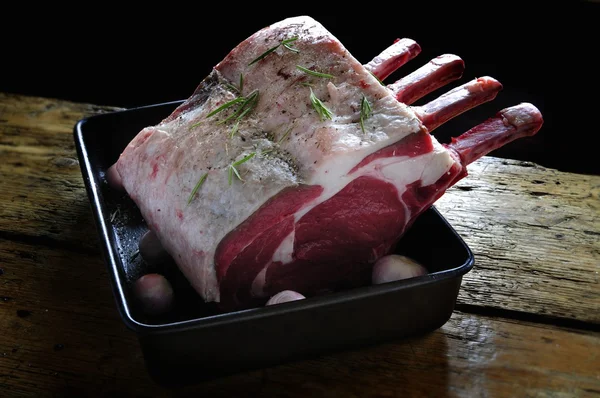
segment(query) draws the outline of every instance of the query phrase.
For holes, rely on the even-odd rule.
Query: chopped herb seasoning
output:
[[[365,134],[364,121],[367,119],[372,115],[372,110],[371,106],[369,102],[365,96],[362,97],[361,104],[360,125],[363,132]]]
[[[231,130],[230,137],[232,139],[238,130],[239,124],[239,119],[234,125]]]
[[[187,204],[189,205],[192,201],[196,193],[206,179],[208,175],[208,173],[205,173],[199,180],[196,185],[193,189],[189,197]]]
[[[277,45],[269,49],[249,63],[248,66],[250,66],[257,62],[261,60],[273,52],[278,48],[283,45],[285,48],[293,52],[298,53],[299,53],[299,50],[290,46],[289,44],[295,41],[299,38],[297,37],[296,37],[284,40]]]
[[[253,110],[256,105],[258,101],[259,95],[259,91],[255,90],[246,97],[242,96],[236,98],[223,104],[207,114],[206,118],[209,118],[219,113],[236,104],[241,103],[238,109],[231,115],[216,124],[222,124],[234,118],[237,120],[239,120]],[[194,125],[189,128],[195,127]]]
[[[236,167],[244,163],[253,158],[256,154],[256,152],[253,152],[241,159],[233,163],[229,166],[228,173],[228,181],[229,185],[231,185],[233,181],[233,176],[235,173],[235,175],[240,181],[244,181],[240,175]]]
[[[299,65],[296,65],[296,68],[310,75],[323,78],[334,78],[334,76],[330,74],[318,72]]]
[[[245,101],[245,97],[239,97],[225,103],[209,113],[206,117],[207,118],[208,118],[232,106],[236,104],[237,103]]]
[[[283,142],[287,137],[292,130],[293,130],[293,126],[290,126],[280,139],[279,139],[277,143],[279,144]]]
[[[385,86],[383,82],[374,74],[370,71],[368,72],[383,86]]]
[[[222,124],[234,118],[238,121],[251,111],[252,111],[258,102],[259,95],[259,91],[255,90],[246,97],[237,97],[242,100],[237,102],[242,102],[242,103],[236,112],[216,124]]]
[[[321,120],[330,119],[332,119],[333,114],[315,95],[311,87],[310,90],[310,100],[312,104],[312,105],[316,111],[320,116]]]
[[[189,130],[191,130],[201,124],[203,122],[199,122],[192,124],[189,128]]]

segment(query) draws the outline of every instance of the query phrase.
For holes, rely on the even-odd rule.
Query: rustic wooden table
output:
[[[427,335],[241,374],[171,391],[153,384],[146,371],[136,336],[125,327],[117,313],[75,151],[72,130],[79,119],[115,108],[0,93],[0,397],[41,396],[239,396],[272,395],[289,397],[450,396],[600,396],[600,177],[561,172],[525,162],[485,157],[470,166],[470,174],[435,204],[476,254],[476,266],[464,278],[455,313],[443,327]]]

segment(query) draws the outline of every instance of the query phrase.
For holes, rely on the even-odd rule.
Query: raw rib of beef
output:
[[[399,81],[385,87],[380,81],[420,52],[420,47],[410,39],[400,40],[363,67],[332,34],[310,17],[292,17],[260,30],[232,50],[199,85],[193,94],[160,124],[143,129],[124,150],[116,165],[125,189],[138,206],[146,222],[204,300],[217,302],[228,311],[264,304],[270,296],[287,289],[307,295],[368,283],[373,262],[390,251],[416,218],[467,173],[466,164],[519,137],[535,134],[542,125],[542,116],[533,105],[524,103],[504,110],[447,145],[440,144],[429,132],[445,121],[481,103],[493,99],[502,86],[492,78],[483,77],[456,88],[424,106],[413,107],[409,104],[462,75],[463,61],[452,55],[441,56]]]

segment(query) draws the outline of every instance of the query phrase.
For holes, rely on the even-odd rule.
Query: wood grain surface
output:
[[[409,391],[411,396],[511,396],[517,390],[525,396],[584,396],[600,390],[600,333],[457,312],[445,326],[427,335],[282,365],[268,369],[249,372],[171,391],[157,386],[148,377],[135,335],[124,327],[116,311],[103,264],[97,256],[3,240],[0,244],[0,261],[5,272],[0,278],[1,291],[11,294],[0,299],[0,325],[3,335],[0,341],[0,389],[11,396],[113,396],[196,396],[206,394],[217,397],[259,395],[291,397],[319,396],[336,397],[405,396]]]
[[[0,388],[12,396],[53,392],[70,396],[84,396],[93,392],[104,395],[135,394],[139,396],[167,396],[171,393],[188,394],[204,393],[213,396],[243,396],[261,393],[289,397],[314,396],[403,396],[408,391],[419,396],[510,396],[517,388],[529,397],[545,393],[581,394],[600,390],[600,332],[572,330],[557,327],[456,312],[448,323],[439,330],[424,336],[283,365],[265,370],[254,371],[172,391],[155,386],[146,373],[136,336],[124,327],[116,311],[103,264],[97,256],[3,240],[0,244],[0,263],[5,271],[0,280],[1,290],[12,295],[1,297]]]
[[[77,119],[118,109],[0,93],[0,396],[200,396],[333,396],[355,397],[384,396],[597,396],[600,392],[600,219],[600,177],[560,172],[524,162],[484,157],[469,167],[470,175],[446,193],[435,205],[475,252],[476,266],[464,277],[456,311],[447,325],[427,335],[237,375],[170,392],[149,380],[136,336],[121,322],[112,295],[75,152],[72,131]]]
[[[565,173],[526,162],[486,157],[467,167],[470,174],[447,192],[435,205],[463,238],[475,254],[475,267],[464,279],[458,303],[490,307],[600,323],[600,176]]]
[[[13,237],[29,240],[36,238],[38,243],[66,245],[75,250],[98,251],[97,234],[94,228],[73,140],[73,127],[76,122],[84,117],[117,110],[113,108],[4,94],[0,94],[0,189],[0,236]],[[82,224],[90,227],[82,229]]]

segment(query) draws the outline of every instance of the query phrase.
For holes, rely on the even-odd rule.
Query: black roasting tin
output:
[[[454,309],[463,275],[470,271],[474,264],[474,256],[468,246],[434,206],[423,213],[399,242],[395,252],[413,257],[428,269],[429,275],[378,285],[366,286],[283,304],[228,313],[219,313],[213,305],[204,303],[173,264],[150,267],[137,253],[138,241],[147,229],[138,209],[126,194],[115,192],[105,182],[104,175],[133,137],[144,127],[158,123],[172,112],[182,101],[177,101],[93,116],[79,121],[74,128],[74,137],[83,177],[100,240],[102,254],[107,267],[117,307],[124,323],[139,339],[149,374],[157,383],[167,386],[190,384],[239,372],[266,367],[352,348],[394,340],[400,342],[402,338],[431,332],[447,322]],[[175,294],[175,308],[166,316],[148,317],[138,309],[130,289],[133,281],[148,271],[162,273],[171,281]]]

